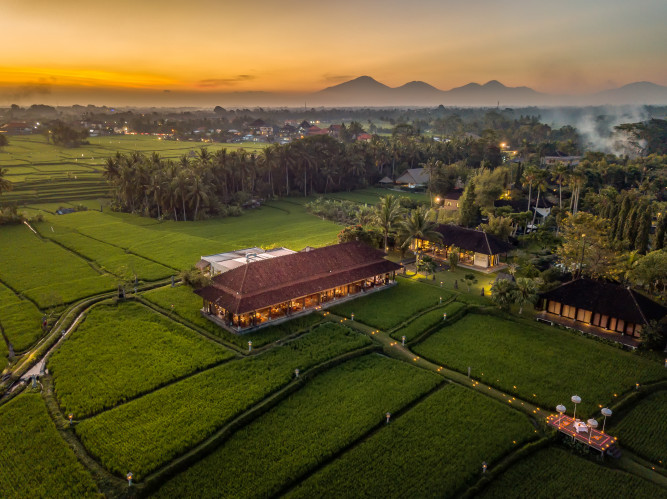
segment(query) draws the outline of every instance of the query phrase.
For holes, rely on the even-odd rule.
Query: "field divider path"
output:
[[[300,389],[313,377],[349,360],[375,352],[380,352],[380,347],[374,344],[342,354],[312,367],[282,387],[265,397],[260,401],[244,411],[204,440],[167,464],[146,476],[143,481],[136,485],[142,496],[156,490],[169,478],[183,471],[217,449],[238,430],[246,426]]]
[[[358,322],[331,313],[327,316],[335,322],[343,323],[347,326],[365,334],[381,344],[385,353],[389,356],[437,373],[457,384],[500,401],[529,416],[538,432],[544,427],[544,421],[551,412],[539,407],[528,401],[507,394],[474,378],[450,369],[423,358],[415,354],[406,346],[401,345],[401,342],[390,337],[387,333]]]
[[[101,301],[118,296],[117,292],[113,291],[89,297],[69,305],[60,316],[49,333],[43,337],[29,350],[24,353],[19,361],[13,367],[9,383],[4,386],[0,385],[0,388],[5,388],[5,395],[11,390],[16,382],[27,379],[26,371],[30,371],[33,366],[41,361],[42,368],[55,347],[71,328],[70,326],[93,305]],[[143,291],[168,284],[169,280],[164,280],[144,284],[138,287],[138,291]],[[63,334],[63,328],[67,328]],[[4,399],[0,398],[0,404]]]

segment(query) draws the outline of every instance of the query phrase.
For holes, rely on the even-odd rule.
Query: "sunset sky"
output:
[[[174,95],[246,91],[311,92],[366,74],[388,85],[397,86],[412,80],[423,80],[441,89],[496,79],[509,86],[526,85],[543,92],[572,94],[597,91],[637,81],[650,81],[667,86],[667,0],[563,0],[559,1],[523,0],[493,1],[489,0],[331,1],[255,0],[251,2],[212,0],[117,0],[103,3],[78,0],[1,0],[0,5],[0,27],[5,43],[0,63],[0,104],[45,102],[58,104],[85,103],[125,104],[145,98],[155,103]]]

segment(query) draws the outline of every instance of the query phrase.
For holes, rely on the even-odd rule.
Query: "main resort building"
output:
[[[411,250],[419,250],[438,259],[447,260],[452,251],[458,251],[460,265],[467,266],[484,271],[493,271],[503,268],[507,265],[500,259],[506,257],[507,253],[513,249],[511,245],[492,235],[478,230],[461,227],[449,224],[439,224],[435,230],[442,235],[442,241],[435,241],[415,239],[411,246]]]
[[[396,271],[402,270],[402,266],[385,259],[385,253],[358,242],[349,242],[266,259],[253,261],[214,276],[210,285],[195,291],[203,300],[202,312],[207,318],[233,332],[245,332],[261,326],[318,308],[325,307],[340,300],[394,284]]]

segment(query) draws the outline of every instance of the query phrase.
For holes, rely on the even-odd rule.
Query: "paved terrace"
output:
[[[536,320],[560,325],[570,329],[574,329],[582,332],[591,335],[621,344],[630,348],[635,349],[639,346],[640,341],[629,336],[626,336],[620,333],[614,332],[595,326],[577,321],[576,320],[560,316],[543,311],[536,314]]]
[[[591,447],[600,452],[605,452],[614,446],[618,439],[598,430],[586,427],[586,424],[579,420],[575,420],[571,417],[561,414],[552,414],[546,418],[547,424],[555,428],[559,431]]]

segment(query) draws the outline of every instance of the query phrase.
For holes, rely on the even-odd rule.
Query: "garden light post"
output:
[[[589,431],[589,435],[588,444],[590,447],[592,432],[593,429],[597,428],[598,424],[597,420],[593,419],[588,419],[587,424]]]
[[[69,424],[71,427],[73,420],[73,415],[71,412],[68,416],[69,420]]]
[[[402,337],[402,346],[406,346],[405,345],[406,336],[404,334]]]
[[[386,414],[386,424],[389,424],[391,416],[391,414],[392,413],[388,412]]]
[[[487,470],[487,466],[488,468],[486,461],[483,461],[482,466],[482,473],[485,474]]]
[[[300,373],[300,371],[297,367],[294,372],[295,374],[295,378],[298,378]]]
[[[133,475],[132,472],[128,472],[126,476],[126,478],[128,482],[128,486],[131,486],[132,484]]]
[[[351,320],[354,321],[354,315],[355,317],[354,313],[351,313]]]
[[[447,317],[447,313],[443,313],[443,321],[446,321]]]
[[[566,411],[566,407],[564,405],[560,404],[556,407],[557,412],[560,414],[559,423],[559,430],[561,427],[561,425],[563,413],[567,412]]]
[[[571,397],[571,399],[575,406],[574,409],[573,419],[576,421],[576,406],[581,402],[581,398],[579,396],[575,395]]]
[[[439,299],[439,304],[442,304],[442,296],[440,296]]]
[[[252,351],[252,341],[248,341],[248,350],[249,352]]]
[[[602,433],[604,433],[606,422],[606,418],[612,416],[612,410],[608,408],[604,407],[601,411],[604,417],[603,424]]]

